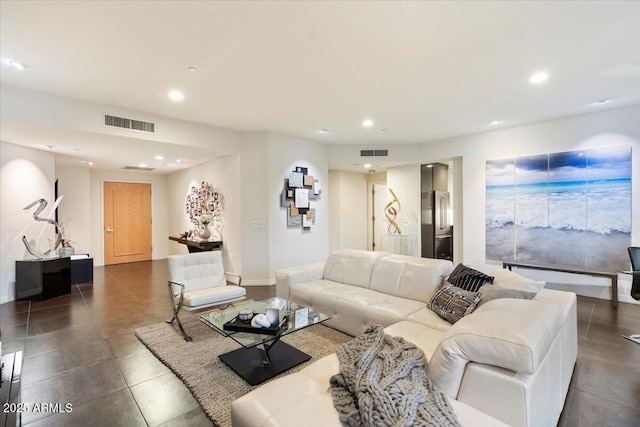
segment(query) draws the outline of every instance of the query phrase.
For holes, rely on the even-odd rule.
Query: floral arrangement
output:
[[[199,216],[199,221],[202,225],[207,226],[212,220],[212,216],[208,214],[203,214]]]

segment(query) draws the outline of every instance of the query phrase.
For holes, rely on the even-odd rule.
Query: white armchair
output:
[[[232,302],[244,299],[247,291],[241,287],[241,278],[239,274],[225,272],[221,252],[217,251],[207,251],[180,255],[173,255],[168,258],[169,263],[170,279],[168,283],[169,297],[174,317],[166,323],[176,321],[185,340],[189,341],[193,340],[185,331],[178,316],[181,307],[188,311],[224,304],[228,305]],[[228,285],[227,280],[228,280],[236,285]]]

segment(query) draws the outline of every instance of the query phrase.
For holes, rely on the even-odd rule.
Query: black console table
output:
[[[93,282],[93,258],[89,257],[85,257],[71,256],[71,283],[74,284],[89,282]]]
[[[70,293],[71,291],[71,260],[68,256],[62,258],[58,258],[27,260],[20,260],[16,261],[16,299],[20,299],[43,300]]]
[[[600,277],[607,277],[611,282],[611,287],[612,291],[611,300],[612,307],[617,308],[618,300],[618,282],[617,284],[618,277],[617,273],[597,271],[583,269],[578,267],[560,266],[553,266],[514,262],[503,262],[503,268],[513,269],[512,267],[538,270],[542,270],[586,275]]]
[[[217,250],[221,250],[223,245],[223,241],[202,241],[187,239],[176,237],[170,236],[169,240],[178,242],[178,243],[186,245],[189,253],[207,251]]]

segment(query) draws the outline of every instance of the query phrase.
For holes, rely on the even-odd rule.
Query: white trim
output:
[[[275,285],[275,278],[271,279],[243,279],[242,281],[242,285],[243,287],[248,286],[271,286]]]

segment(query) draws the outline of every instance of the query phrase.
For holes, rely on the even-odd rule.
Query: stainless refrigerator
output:
[[[441,191],[431,191],[422,201],[423,206],[422,225],[422,257],[441,259],[453,260],[453,228],[449,222],[449,193]]]
[[[422,172],[421,199],[421,257],[453,260],[453,227],[449,220],[450,198],[448,191],[444,191],[447,187],[447,165],[437,164],[423,165]]]

